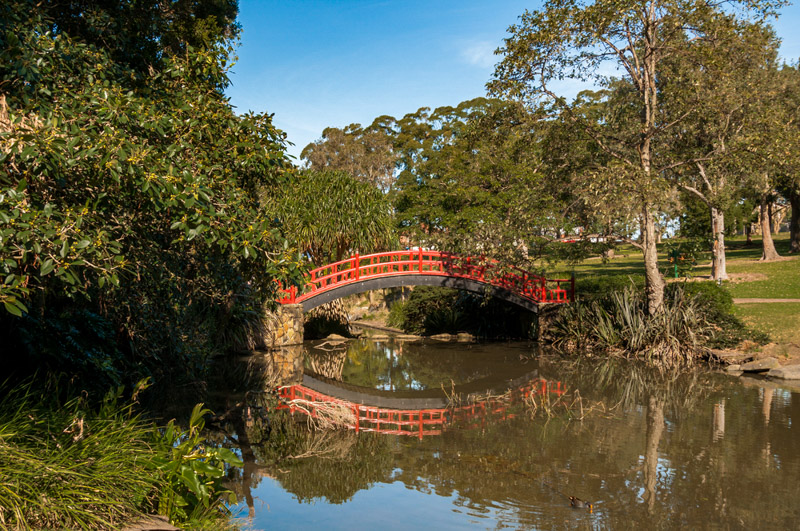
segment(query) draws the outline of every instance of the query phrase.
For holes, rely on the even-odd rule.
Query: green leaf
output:
[[[40,276],[44,276],[48,274],[53,270],[55,265],[52,259],[48,258],[44,262],[41,267],[40,272]]]
[[[22,313],[19,308],[13,305],[8,302],[4,301],[5,310],[14,315],[18,317],[21,317]]]
[[[184,484],[193,492],[198,495],[200,495],[202,491],[201,483],[197,475],[191,467],[185,465],[181,467],[181,472],[180,476]]]

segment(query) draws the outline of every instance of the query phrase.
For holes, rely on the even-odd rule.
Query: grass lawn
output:
[[[727,270],[731,280],[723,283],[734,298],[800,299],[800,256],[789,254],[788,232],[774,235],[776,249],[785,259],[773,262],[757,262],[761,255],[761,238],[753,238],[753,243],[748,246],[743,236],[726,239]],[[800,344],[800,303],[754,303],[736,305],[735,314],[751,327],[768,333],[776,342]],[[641,251],[626,244],[617,249],[615,258],[605,263],[597,258],[585,260],[573,267],[561,264],[547,274],[553,277],[568,276],[574,271],[576,278],[618,275],[645,275]],[[694,268],[692,275],[698,277],[710,276],[710,254],[698,261],[701,265]],[[659,255],[659,268],[669,277],[670,266],[662,244]]]
[[[736,305],[734,311],[735,315],[744,321],[748,326],[766,333],[777,343],[793,343],[800,344],[800,303],[754,303]]]

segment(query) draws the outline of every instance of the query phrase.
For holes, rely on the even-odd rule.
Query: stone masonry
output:
[[[303,309],[301,304],[288,304],[279,306],[277,311],[267,316],[267,333],[265,339],[265,347],[268,349],[274,349],[294,345],[299,345],[303,343],[304,335],[303,325],[304,321]]]

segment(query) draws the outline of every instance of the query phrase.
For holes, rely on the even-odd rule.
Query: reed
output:
[[[686,297],[682,289],[673,289],[668,292],[661,310],[654,315],[648,315],[645,300],[641,293],[630,286],[597,300],[576,303],[566,307],[555,317],[550,329],[550,336],[554,346],[568,351],[583,350],[599,351],[629,357],[640,358],[658,367],[667,368],[689,365],[706,354],[705,346],[713,337],[717,326],[707,318],[699,302],[693,298]]]

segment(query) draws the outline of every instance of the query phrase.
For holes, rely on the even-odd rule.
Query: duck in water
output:
[[[593,504],[589,502],[580,499],[574,496],[568,496],[545,482],[541,482],[546,486],[555,492],[564,497],[569,499],[571,507],[578,509],[587,509],[591,514],[593,511]]]
[[[582,509],[588,509],[591,514],[593,508],[593,504],[589,502],[585,501],[573,496],[569,496],[570,503],[573,508]]]

